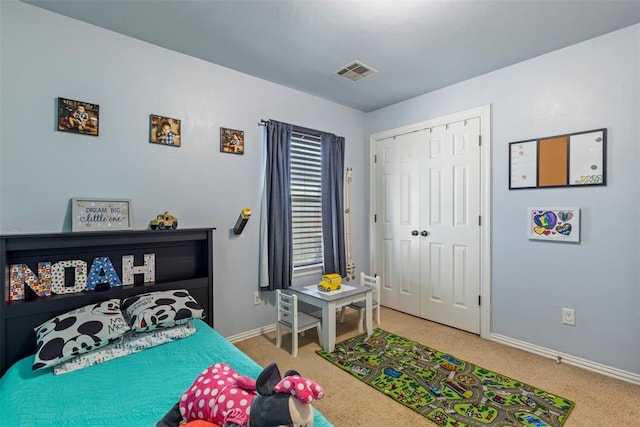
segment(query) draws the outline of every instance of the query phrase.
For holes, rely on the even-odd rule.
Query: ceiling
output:
[[[180,52],[254,76],[315,95],[367,112],[386,106],[555,50],[640,22],[640,1],[598,0],[532,1],[510,0],[341,0],[29,0],[22,1],[169,49]],[[355,82],[337,76],[334,71],[357,59],[379,72]]]

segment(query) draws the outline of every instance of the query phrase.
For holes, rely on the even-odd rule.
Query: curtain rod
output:
[[[280,122],[286,124],[291,125],[294,131],[301,133],[305,133],[310,135],[319,136],[324,133],[325,134],[329,134],[336,135],[331,132],[327,132],[319,130],[303,127],[283,122]],[[267,119],[269,120],[261,119],[259,123],[257,124],[260,126],[266,126],[268,122],[274,120],[272,119]]]

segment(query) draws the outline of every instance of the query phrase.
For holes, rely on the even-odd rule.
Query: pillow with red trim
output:
[[[132,330],[139,332],[151,331],[160,328],[167,328],[187,323],[191,319],[201,319],[205,317],[204,309],[200,306],[187,290],[183,289],[175,290],[159,291],[136,295],[123,300],[122,304],[122,308]]]

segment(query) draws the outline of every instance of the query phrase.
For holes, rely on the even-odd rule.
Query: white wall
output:
[[[364,113],[359,111],[174,52],[15,1],[1,1],[0,6],[1,25],[0,136],[0,233],[60,232],[70,230],[69,199],[73,197],[132,198],[134,210],[134,228],[143,230],[154,216],[167,209],[179,218],[181,228],[215,227],[215,327],[228,336],[273,323],[276,315],[272,305],[253,306],[252,294],[258,287],[258,225],[264,128],[257,125],[260,120],[270,118],[335,133],[347,138],[346,163],[357,173],[368,168],[361,155],[364,144]],[[55,131],[55,103],[58,96],[100,104],[100,133],[99,138]],[[150,113],[182,119],[182,146],[178,148],[148,143]],[[364,217],[366,182],[354,180],[356,261],[365,259],[367,232]],[[219,153],[219,127],[245,130],[245,152],[243,156]],[[231,230],[242,207],[249,207],[255,212],[242,235],[234,237]]]
[[[640,254],[638,241],[640,212],[639,176],[640,100],[640,25],[636,25],[367,114],[367,135],[486,104],[492,104],[492,246],[492,332],[634,373],[640,373]],[[560,188],[509,191],[508,186],[508,142],[524,140],[588,130],[608,128],[607,157],[607,186],[584,188]],[[579,206],[582,211],[582,238],[580,244],[563,244],[527,240],[526,215],[529,206]],[[575,308],[577,325],[573,327],[561,325],[561,307]]]

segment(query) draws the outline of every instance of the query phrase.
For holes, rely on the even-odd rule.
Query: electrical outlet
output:
[[[254,302],[253,300],[254,305],[258,305],[261,304],[261,300],[262,302],[260,295],[260,291],[254,291],[253,298],[254,296]]]
[[[563,308],[562,311],[562,320],[563,324],[574,326],[575,326],[575,309]]]

